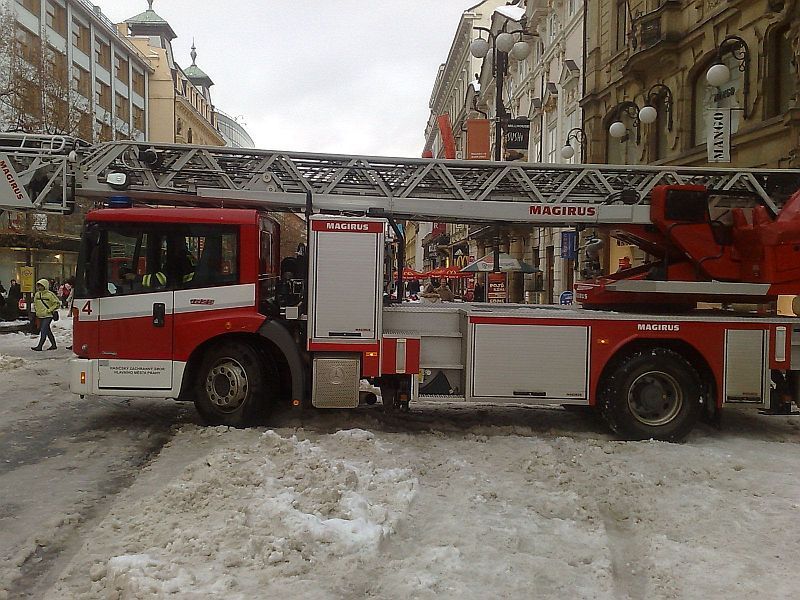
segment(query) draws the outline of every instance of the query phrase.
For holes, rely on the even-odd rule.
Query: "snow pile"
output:
[[[99,528],[122,553],[107,560],[99,556],[89,572],[94,595],[102,592],[110,598],[149,598],[189,589],[210,594],[234,591],[250,576],[270,580],[303,577],[319,562],[369,556],[391,534],[413,498],[416,483],[407,469],[374,467],[369,461],[331,459],[329,452],[313,442],[268,431],[250,446],[218,448],[185,469],[181,477],[158,493],[147,498],[130,514],[130,505],[113,511]],[[356,430],[329,437],[347,444],[376,446],[371,433]]]
[[[23,366],[27,363],[24,359],[17,357],[9,356],[5,356],[0,353],[0,371],[7,371],[15,369]]]

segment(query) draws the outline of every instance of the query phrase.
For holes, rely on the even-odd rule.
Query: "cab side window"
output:
[[[166,236],[160,234],[156,231],[134,227],[111,227],[106,232],[106,295],[114,296],[157,291],[166,289],[167,283],[164,268],[166,253]]]
[[[216,226],[194,226],[187,231],[173,237],[168,247],[168,278],[175,288],[195,288],[231,285],[239,283],[239,266],[238,235],[235,229]]]
[[[135,224],[111,224],[105,227],[105,295],[114,296],[172,290],[230,285],[239,283],[239,261],[238,232],[236,227],[195,225]]]

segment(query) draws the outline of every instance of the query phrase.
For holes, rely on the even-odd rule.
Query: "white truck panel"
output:
[[[521,401],[560,399],[582,401],[588,400],[589,327],[577,326],[520,325],[488,324],[472,325],[470,387],[474,398],[517,398]]]

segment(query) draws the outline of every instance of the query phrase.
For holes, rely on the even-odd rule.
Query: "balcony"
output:
[[[631,40],[632,51],[626,68],[632,68],[644,59],[650,60],[653,53],[651,50],[657,47],[671,47],[682,39],[685,34],[685,15],[683,14],[680,0],[662,0],[661,5],[655,10],[635,18],[633,22],[633,34]]]

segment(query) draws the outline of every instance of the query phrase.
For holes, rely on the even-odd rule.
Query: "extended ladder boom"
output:
[[[129,196],[144,203],[178,205],[223,205],[229,207],[259,207],[293,211],[305,210],[309,196],[316,211],[381,214],[409,220],[475,222],[527,222],[547,225],[570,224],[645,224],[650,222],[649,199],[654,186],[674,184],[697,185],[730,193],[737,204],[762,204],[776,215],[789,195],[800,188],[800,170],[782,170],[596,165],[565,165],[416,159],[301,153],[119,141],[84,148],[70,139],[48,146],[46,137],[23,145],[18,135],[0,135],[0,162],[10,186],[0,188],[0,208],[66,211],[72,185],[75,195],[87,197]],[[11,181],[22,182],[28,197],[18,198]]]

